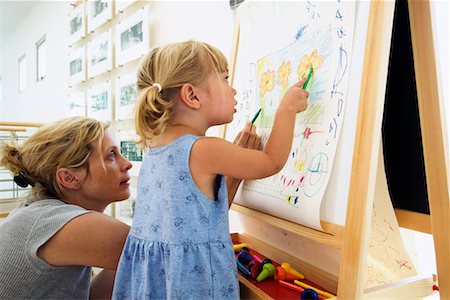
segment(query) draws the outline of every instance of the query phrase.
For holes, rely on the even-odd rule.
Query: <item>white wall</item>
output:
[[[432,0],[431,10],[433,21],[433,35],[435,46],[435,54],[437,58],[437,69],[439,81],[439,95],[440,95],[443,113],[442,120],[443,118],[444,134],[446,141],[447,167],[448,177],[450,174],[450,145],[449,147],[450,139],[450,86],[449,88],[450,80],[449,76],[450,64],[449,56],[450,50],[450,31],[449,27],[450,5],[448,1],[444,0]]]
[[[60,118],[65,112],[66,104],[64,100],[67,96],[67,83],[66,79],[68,74],[66,37],[68,33],[67,16],[69,7],[68,2],[52,1],[37,1],[36,4],[13,34],[6,41],[2,41],[2,56],[3,60],[1,72],[2,82],[2,111],[1,120],[8,121],[37,122],[48,122]],[[43,81],[37,82],[36,77],[36,44],[45,34],[47,42],[47,55],[49,63],[47,67],[47,76]],[[27,67],[26,90],[18,93],[18,59],[24,54],[26,55]]]
[[[66,42],[68,35],[68,14],[70,10],[70,1],[36,1],[36,4],[22,23],[7,41],[2,41],[2,52],[3,62],[1,71],[3,92],[1,97],[3,101],[1,119],[5,121],[40,122],[46,123],[67,116],[68,76],[68,48]],[[150,11],[151,47],[166,43],[194,39],[207,42],[219,48],[227,57],[230,55],[233,30],[233,12],[227,0],[219,1],[149,1]],[[48,75],[44,81],[36,82],[36,54],[35,44],[44,34],[47,38],[48,52]],[[24,53],[27,57],[27,88],[24,92],[18,93],[18,60]]]

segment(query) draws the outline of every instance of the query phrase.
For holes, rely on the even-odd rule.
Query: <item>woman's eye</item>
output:
[[[114,158],[117,156],[115,152],[113,151],[111,151],[109,155],[109,157]]]

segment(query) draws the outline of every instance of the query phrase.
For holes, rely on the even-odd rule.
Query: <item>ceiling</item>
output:
[[[32,1],[10,0],[0,0],[0,9],[1,31],[1,42],[6,41],[21,23],[36,3],[38,1]]]

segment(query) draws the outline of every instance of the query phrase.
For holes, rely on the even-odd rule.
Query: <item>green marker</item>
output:
[[[313,70],[312,64],[310,67],[309,74],[308,72],[307,78],[302,87],[304,89],[308,89],[309,91],[310,87],[310,86],[307,85],[310,83],[310,79],[312,78]]]
[[[259,115],[262,109],[260,108],[255,114],[253,118],[252,119],[251,123],[254,124],[254,123]]]

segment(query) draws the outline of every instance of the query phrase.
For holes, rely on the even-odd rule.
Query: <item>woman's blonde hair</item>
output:
[[[3,143],[0,148],[0,166],[10,170],[13,176],[21,176],[23,180],[32,185],[31,193],[36,199],[53,198],[63,199],[63,194],[56,180],[56,171],[60,168],[70,168],[74,169],[83,168],[88,171],[88,159],[95,145],[99,144],[98,151],[101,151],[101,144],[104,137],[105,131],[108,125],[92,118],[80,117],[70,117],[44,126],[40,128],[21,145],[11,143],[7,144]]]
[[[178,92],[182,85],[188,83],[195,85],[199,85],[213,72],[227,72],[228,68],[227,61],[224,55],[216,48],[206,43],[190,40],[185,42],[170,44],[152,49],[143,60],[137,73],[137,85],[138,95],[135,113],[135,123],[136,131],[139,137],[137,143],[144,147],[147,147],[149,141],[163,132],[173,112],[174,104],[174,97]]]

